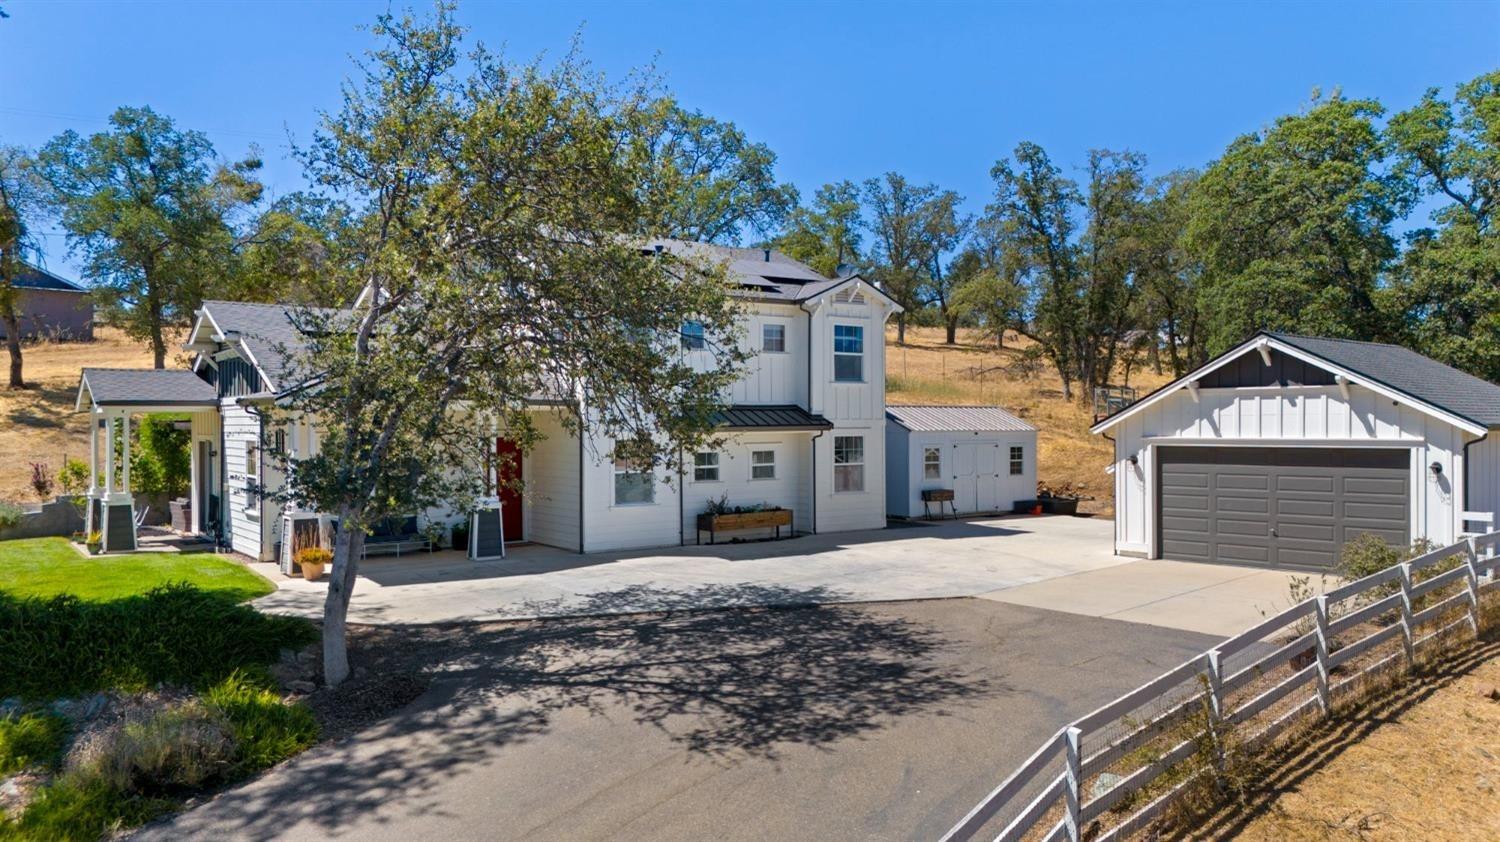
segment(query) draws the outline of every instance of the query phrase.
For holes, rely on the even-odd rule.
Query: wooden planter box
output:
[[[698,514],[697,519],[698,542],[701,543],[701,532],[708,531],[710,536],[710,544],[714,543],[716,533],[722,531],[731,531],[762,528],[773,528],[778,539],[782,526],[791,527],[793,520],[793,512],[788,508],[762,511],[725,514]]]

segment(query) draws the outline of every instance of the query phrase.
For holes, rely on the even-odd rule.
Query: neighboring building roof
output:
[[[1488,428],[1500,427],[1500,386],[1453,368],[1402,346],[1349,340],[1311,337],[1266,331],[1266,335],[1374,381]]]
[[[1500,387],[1451,367],[1402,346],[1388,344],[1260,331],[1243,343],[1184,376],[1164,385],[1137,401],[1097,421],[1090,430],[1097,433],[1209,373],[1263,346],[1311,358],[1318,365],[1388,395],[1404,399],[1412,405],[1444,418],[1462,428],[1470,428],[1476,435],[1490,429],[1500,429]]]
[[[289,365],[288,352],[295,352],[301,345],[304,338],[292,321],[292,314],[302,310],[323,315],[334,315],[344,311],[328,308],[304,308],[293,305],[219,301],[203,301],[202,309],[218,329],[226,334],[236,334],[238,342],[249,357],[277,387],[287,386],[282,381]]]
[[[86,392],[95,406],[216,406],[218,401],[216,389],[190,370],[172,369],[118,369],[86,367],[82,369],[78,402],[78,408],[83,409],[83,396]]]
[[[833,424],[824,417],[809,412],[796,405],[734,405],[714,414],[713,420],[719,429],[728,431],[749,430],[765,431],[824,430],[833,428]]]
[[[76,293],[87,293],[86,288],[42,268],[23,263],[19,274],[13,283],[17,288]]]
[[[886,417],[911,432],[1035,432],[1037,428],[997,406],[921,405],[887,405]]]

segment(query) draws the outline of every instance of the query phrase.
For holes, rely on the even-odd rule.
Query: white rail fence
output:
[[[1488,533],[1439,549],[1307,599],[1220,644],[1060,729],[944,836],[942,842],[960,842],[982,836],[1004,842],[1029,838],[1078,842],[1089,828],[1093,842],[1125,839],[1160,816],[1172,800],[1213,765],[1183,773],[1179,765],[1206,750],[1216,766],[1230,733],[1240,745],[1253,746],[1270,740],[1310,713],[1324,714],[1359,681],[1394,667],[1411,666],[1438,639],[1465,628],[1478,635],[1480,596],[1499,587],[1500,533]],[[1376,659],[1373,649],[1399,638],[1402,646]],[[1373,629],[1358,639],[1344,644],[1339,635]],[[1457,563],[1452,569],[1433,574],[1433,568]],[[1108,771],[1133,766],[1122,775]]]

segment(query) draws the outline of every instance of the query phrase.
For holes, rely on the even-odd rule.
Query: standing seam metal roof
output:
[[[1038,428],[997,406],[921,405],[888,405],[886,411],[887,418],[913,432],[1035,432]]]

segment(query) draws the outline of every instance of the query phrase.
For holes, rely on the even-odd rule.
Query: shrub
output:
[[[40,500],[45,502],[52,497],[54,486],[54,480],[46,463],[38,462],[30,462],[31,472],[30,485]]]
[[[270,679],[241,669],[209,689],[203,695],[205,703],[228,723],[236,743],[236,773],[252,774],[272,766],[312,746],[318,738],[319,727],[311,711],[301,704],[289,705],[270,689]]]
[[[78,695],[110,689],[136,689],[160,682],[201,686],[212,685],[242,668],[274,663],[283,647],[302,646],[316,639],[315,627],[302,619],[269,616],[183,583],[154,589],[144,594],[104,603],[85,602],[73,596],[19,599],[0,594],[0,697],[43,699]]]
[[[25,713],[0,718],[0,775],[5,775],[38,763],[52,763],[61,752],[66,732],[66,722],[56,715],[41,713]]]
[[[1426,539],[1420,539],[1409,547],[1399,547],[1389,544],[1373,533],[1362,533],[1344,544],[1341,550],[1338,570],[1341,575],[1350,580],[1362,578],[1430,551],[1434,547]]]
[[[24,512],[20,507],[10,503],[0,501],[0,530],[13,528],[19,525],[24,514]]]
[[[168,796],[184,794],[226,779],[234,764],[235,743],[231,727],[217,712],[196,702],[152,714],[149,718],[123,722],[86,750],[70,771],[70,776],[85,785],[97,784],[126,795]]]

